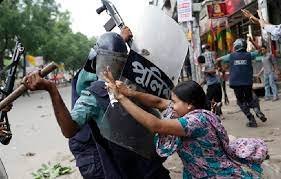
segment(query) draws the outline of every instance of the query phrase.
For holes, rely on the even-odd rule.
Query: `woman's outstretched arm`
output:
[[[185,132],[183,128],[177,119],[163,120],[162,120],[151,114],[145,111],[141,108],[139,107],[135,104],[129,99],[121,93],[120,93],[118,88],[111,73],[109,67],[104,73],[104,78],[107,82],[107,86],[109,89],[114,95],[114,96],[132,117],[145,127],[151,131],[152,133],[167,134],[179,136],[185,136]]]
[[[148,129],[153,133],[165,134],[168,135],[168,134],[172,135],[181,136],[185,136],[185,132],[183,128],[177,119],[163,120],[161,120],[155,116],[145,111],[132,102],[131,100],[124,96],[119,96],[118,99],[117,99],[130,115],[141,124]]]
[[[148,107],[156,108],[162,111],[168,108],[170,101],[159,97],[154,95],[137,91],[130,88],[120,81],[117,81],[115,82],[119,92],[126,96],[126,97],[130,97],[137,100],[138,101],[144,105]]]

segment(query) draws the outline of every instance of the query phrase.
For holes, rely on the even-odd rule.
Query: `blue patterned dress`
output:
[[[179,122],[184,129],[186,134],[186,137],[179,137],[168,135],[157,135],[156,146],[157,153],[161,156],[169,156],[176,152],[177,152],[183,163],[184,168],[183,171],[183,179],[194,178],[246,178],[248,179],[261,177],[262,170],[260,166],[261,162],[251,161],[252,158],[237,158],[236,149],[229,147],[229,139],[227,134],[218,117],[214,114],[205,110],[195,110],[178,119]],[[256,140],[252,140],[255,144]],[[265,147],[265,151],[261,152],[267,152]]]

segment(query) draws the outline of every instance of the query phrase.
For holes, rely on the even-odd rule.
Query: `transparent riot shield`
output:
[[[128,59],[122,73],[122,79],[128,84],[132,85],[135,89],[150,93],[164,98],[169,99],[171,89],[177,84],[187,51],[187,44],[185,35],[180,26],[172,19],[166,15],[158,8],[151,6],[147,6],[141,11],[139,11],[129,17],[124,17],[124,20],[133,32],[134,37]],[[114,106],[110,105],[108,107],[101,122],[100,129],[102,135],[109,140],[117,144],[135,152],[145,157],[149,158],[155,155],[154,135],[145,128],[129,115],[119,103],[114,103]],[[145,110],[155,115],[160,115],[157,110],[150,108],[145,108],[136,102],[141,107]]]

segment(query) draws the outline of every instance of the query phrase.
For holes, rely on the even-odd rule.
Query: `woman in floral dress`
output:
[[[220,121],[219,117],[205,109],[206,97],[204,92],[200,85],[193,81],[182,82],[173,89],[171,101],[167,100],[151,95],[131,90],[126,87],[119,81],[115,82],[109,70],[104,72],[109,88],[119,102],[138,122],[147,128],[152,132],[156,134],[156,150],[160,156],[169,156],[177,152],[183,163],[183,178],[250,178],[261,178],[262,174],[262,169],[260,165],[267,155],[267,148],[262,140],[256,139],[238,139],[230,143],[227,133]],[[153,115],[146,112],[133,103],[127,96],[140,100],[145,105],[163,110],[166,109],[164,113],[162,121]]]

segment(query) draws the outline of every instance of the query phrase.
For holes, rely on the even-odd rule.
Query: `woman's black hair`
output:
[[[207,109],[207,99],[205,93],[203,89],[197,82],[190,80],[191,81],[187,81],[179,83],[173,90],[173,93],[181,100],[187,103],[192,104],[195,108],[196,109]]]

